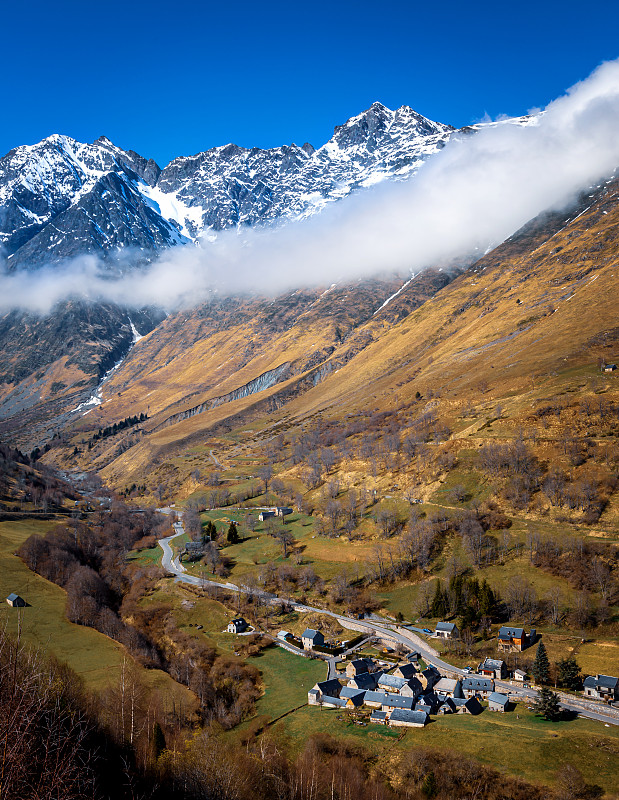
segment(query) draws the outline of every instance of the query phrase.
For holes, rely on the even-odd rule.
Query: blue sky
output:
[[[4,4],[2,16],[4,72],[0,153],[58,131],[88,142],[104,134],[120,146],[156,159],[162,166],[177,155],[187,155],[232,141],[244,146],[268,147],[291,142],[321,145],[332,135],[333,127],[379,100],[392,109],[406,103],[429,118],[459,126],[490,116],[517,115],[546,104],[606,60],[618,57],[619,4],[606,0],[583,3],[546,1],[509,3],[485,2],[349,2],[325,3],[255,2],[217,3],[182,0],[167,3],[108,0],[94,4],[71,0]]]

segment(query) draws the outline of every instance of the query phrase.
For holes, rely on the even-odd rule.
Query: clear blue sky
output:
[[[19,144],[33,143],[56,131],[90,142],[103,133],[120,146],[156,159],[162,166],[177,155],[186,155],[232,141],[244,146],[268,147],[291,142],[321,145],[332,135],[333,127],[379,100],[392,109],[406,103],[430,118],[458,126],[501,113],[517,115],[544,104],[587,75],[602,61],[619,57],[619,4],[610,0],[571,1],[463,2],[334,0],[333,4],[318,3],[172,0],[168,3],[135,1],[34,0],[28,3],[3,3],[2,74],[0,155]]]

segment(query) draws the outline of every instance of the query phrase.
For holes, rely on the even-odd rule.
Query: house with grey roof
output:
[[[407,682],[404,678],[391,674],[384,673],[379,678],[377,682],[378,688],[385,691],[398,693]]]
[[[513,676],[514,680],[520,681],[523,682],[525,681],[527,676],[527,672],[522,669],[518,668],[513,670]]]
[[[324,637],[322,632],[307,628],[303,633],[301,637],[304,650],[310,650],[316,645],[320,646],[324,645]]]
[[[491,692],[488,697],[488,707],[490,711],[504,712],[508,709],[510,701],[508,696],[502,693],[496,692]]]
[[[449,639],[455,639],[459,637],[459,631],[455,623],[443,622],[442,621],[437,623],[434,635],[436,638]]]
[[[584,696],[612,702],[619,699],[619,678],[600,674],[593,676],[587,676],[584,681]]]
[[[363,705],[366,692],[363,690],[357,689],[353,687],[347,686],[341,689],[340,698],[346,701],[346,707],[353,708],[358,707]]]
[[[462,697],[463,695],[461,683],[459,679],[452,679],[443,677],[434,685],[434,691],[439,698],[440,699],[457,696]]]
[[[507,676],[507,669],[504,661],[498,659],[486,658],[483,662],[479,664],[477,672],[484,677],[488,677],[500,680]]]
[[[385,725],[387,721],[387,712],[382,711],[378,710],[374,710],[370,716],[370,722]]]
[[[466,676],[462,681],[462,690],[465,698],[476,696],[480,696],[486,698],[490,693],[494,691],[494,681],[491,679],[478,676]]]
[[[22,597],[15,593],[10,593],[6,599],[7,604],[12,607],[26,607],[27,603]]]
[[[389,726],[414,727],[424,727],[428,721],[428,714],[423,711],[416,711],[405,709],[394,709],[394,710],[389,717]]]
[[[269,518],[273,517],[277,514],[275,510],[264,510],[259,514],[258,518],[261,522],[265,521]]]
[[[325,695],[322,699],[320,705],[329,708],[346,708],[347,704],[347,700],[337,697]]]

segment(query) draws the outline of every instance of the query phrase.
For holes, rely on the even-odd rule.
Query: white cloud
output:
[[[603,64],[590,77],[550,104],[532,125],[488,125],[472,136],[456,136],[442,151],[430,159],[410,181],[382,183],[329,206],[318,216],[272,228],[221,232],[215,242],[204,240],[201,245],[172,248],[146,269],[111,277],[94,258],[82,258],[60,267],[0,276],[0,308],[22,307],[44,314],[61,299],[71,296],[110,301],[133,306],[156,304],[169,308],[194,305],[204,300],[214,288],[220,293],[257,292],[272,293],[303,285],[319,285],[396,270],[416,270],[483,253],[497,244],[543,210],[565,206],[578,192],[608,177],[619,164],[619,60]]]

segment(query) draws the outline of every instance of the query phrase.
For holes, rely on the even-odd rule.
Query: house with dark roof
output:
[[[465,698],[468,698],[477,696],[486,698],[490,693],[494,691],[494,681],[491,679],[478,676],[466,676],[462,681],[462,690]]]
[[[410,651],[406,656],[406,660],[409,662],[413,663],[417,663],[420,657],[420,654],[416,651]]]
[[[405,709],[394,709],[394,710],[389,717],[389,726],[414,727],[424,727],[428,721],[428,714],[423,711],[416,711]]]
[[[362,673],[367,673],[374,670],[376,665],[372,658],[362,658],[360,659],[355,659],[347,663],[345,672],[346,672],[347,677],[353,677]]]
[[[593,676],[587,676],[584,681],[584,696],[612,702],[619,699],[619,678],[600,674]]]
[[[504,661],[498,659],[486,658],[483,662],[479,664],[477,672],[484,677],[488,677],[500,680],[507,676],[507,669]]]
[[[425,712],[428,714],[433,714],[439,705],[438,699],[434,693],[428,693],[418,697],[415,706],[415,710],[420,710]]]
[[[418,678],[422,684],[424,690],[430,690],[441,678],[440,672],[434,666],[430,666],[418,674]]]
[[[200,559],[204,554],[204,544],[200,541],[187,541],[180,555],[181,562],[186,555],[186,560],[190,561]]]
[[[376,690],[378,677],[383,673],[375,673],[373,674],[366,672],[365,673],[361,673],[349,679],[348,684],[349,687],[365,690]]]
[[[385,725],[387,721],[387,712],[382,711],[378,710],[374,710],[370,716],[370,722]]]
[[[321,646],[324,645],[324,637],[322,632],[307,628],[303,633],[301,637],[304,650],[310,650],[317,645]]]
[[[276,517],[284,517],[293,513],[293,509],[290,507],[277,507],[275,513]]]
[[[415,665],[411,663],[406,663],[397,666],[395,670],[393,671],[393,675],[409,680],[417,675],[417,669]]]
[[[452,698],[452,702],[454,703],[456,709],[456,713],[466,713],[474,715],[481,713],[483,709],[479,700],[475,695],[467,698]]]
[[[342,686],[337,678],[316,683],[312,689],[308,691],[308,704],[313,705],[318,705],[322,703],[325,696],[335,697],[339,698]]]
[[[456,705],[452,697],[446,697],[441,703],[437,711],[438,715],[442,715],[456,712]]]
[[[245,619],[240,617],[234,619],[228,624],[227,628],[227,632],[237,634],[245,632],[249,626]]]
[[[498,649],[503,652],[518,652],[524,650],[536,641],[536,630],[532,628],[529,634],[521,627],[502,626],[499,630],[498,637]]]
[[[508,696],[502,693],[496,692],[491,692],[488,697],[488,707],[490,711],[504,712],[508,709],[510,701]]]
[[[416,697],[424,691],[424,687],[417,677],[413,677],[406,682],[401,688],[399,693],[403,696]]]
[[[15,593],[10,593],[6,599],[7,604],[12,607],[26,607],[26,601],[22,597]]]
[[[457,627],[454,623],[444,622],[438,622],[434,634],[435,638],[450,639],[455,639],[459,637],[459,631]]]
[[[258,519],[262,522],[276,515],[276,511],[274,510],[264,510],[259,514]]]

